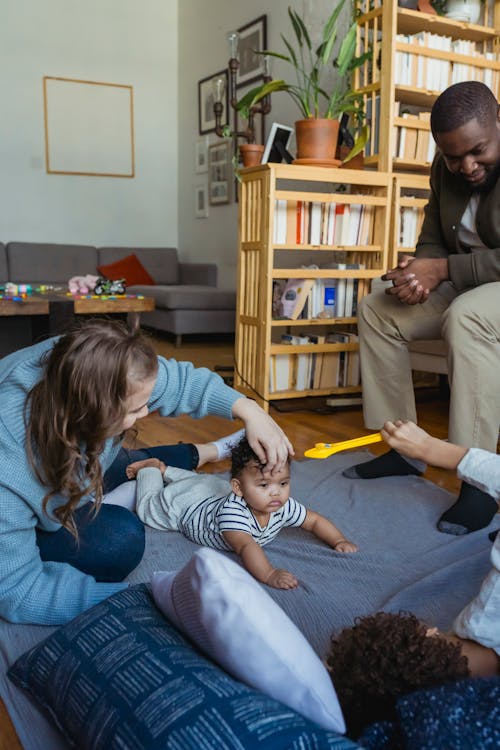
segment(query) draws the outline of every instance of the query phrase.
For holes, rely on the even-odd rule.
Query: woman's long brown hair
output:
[[[38,479],[48,490],[42,503],[46,513],[49,500],[56,495],[61,495],[68,500],[52,512],[65,528],[77,537],[73,514],[83,496],[89,494],[95,497],[97,511],[102,497],[102,471],[99,458],[107,438],[118,436],[126,413],[127,399],[142,382],[155,376],[158,364],[156,355],[150,343],[140,331],[130,332],[123,323],[95,319],[87,322],[61,337],[45,356],[43,377],[29,392],[26,404],[27,446],[28,457]]]

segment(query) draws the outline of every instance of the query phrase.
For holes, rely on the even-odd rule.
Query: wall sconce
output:
[[[246,129],[238,131],[237,88],[237,75],[240,65],[238,56],[239,36],[238,32],[232,31],[227,34],[230,58],[228,62],[229,82],[229,102],[233,115],[233,123],[231,127],[229,113],[227,115],[233,141],[234,152],[236,155],[238,138],[244,138],[247,143],[255,143],[255,128],[254,119],[256,114],[268,114],[271,110],[271,98],[269,93],[259,103],[250,108],[248,116]],[[224,137],[227,133],[222,122],[223,104],[225,93],[225,77],[219,76],[212,79],[212,88],[214,100],[213,106],[216,124],[215,132],[220,137]],[[263,83],[269,83],[272,79],[269,68],[270,64],[269,55],[264,55]]]

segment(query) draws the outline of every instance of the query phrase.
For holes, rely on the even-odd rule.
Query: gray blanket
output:
[[[300,578],[300,587],[293,591],[267,590],[303,632],[319,654],[324,657],[332,633],[351,623],[355,617],[383,609],[390,611],[410,610],[429,623],[448,629],[459,610],[474,596],[489,568],[490,544],[487,533],[500,525],[496,518],[488,528],[463,537],[455,537],[439,533],[435,527],[436,519],[454,500],[448,492],[421,478],[411,477],[370,480],[350,480],[341,476],[342,469],[358,461],[371,458],[368,452],[342,453],[327,460],[294,462],[292,469],[292,495],[329,518],[351,539],[359,545],[360,551],[352,556],[336,553],[301,529],[285,529],[265,550],[274,565],[288,568]],[[22,653],[52,632],[53,628],[10,624],[0,621],[0,694],[8,709],[25,750],[63,750],[68,746],[28,700],[5,676],[6,668]],[[130,578],[131,582],[148,581],[155,570],[176,570],[187,561],[197,546],[177,533],[148,530],[146,556]]]

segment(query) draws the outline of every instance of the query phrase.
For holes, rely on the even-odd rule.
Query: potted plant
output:
[[[266,50],[261,53],[286,61],[293,67],[297,79],[293,84],[282,80],[273,80],[249,91],[237,105],[243,116],[264,96],[277,91],[287,91],[298,106],[304,119],[295,122],[298,162],[334,164],[340,116],[345,113],[350,115],[358,126],[363,119],[362,98],[349,87],[348,76],[350,72],[365,61],[371,53],[367,52],[360,57],[356,57],[356,22],[351,24],[334,57],[338,35],[338,19],[346,0],[340,0],[325,23],[319,47],[314,51],[308,30],[302,17],[289,6],[288,13],[295,38],[295,47],[282,33],[281,37],[286,47],[286,54]],[[341,81],[330,93],[325,90],[324,79],[334,66],[338,72]],[[354,147],[346,158],[350,158],[361,151],[366,141],[366,128],[363,127]]]

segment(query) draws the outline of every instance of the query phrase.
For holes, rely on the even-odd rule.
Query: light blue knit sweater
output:
[[[43,369],[39,358],[54,344],[52,339],[14,353],[0,360],[0,616],[9,621],[48,624],[61,624],[124,587],[127,583],[100,583],[68,564],[41,561],[35,536],[35,529],[56,530],[61,527],[42,511],[42,502],[46,489],[37,480],[28,462],[25,449],[24,405],[28,391],[41,378]],[[190,363],[159,357],[159,372],[149,405],[149,411],[158,410],[164,416],[187,414],[197,418],[210,414],[231,418],[232,405],[242,395],[225,385],[220,377],[204,368],[196,368]],[[115,458],[120,446],[109,440],[101,457],[103,471],[107,469]],[[61,498],[53,498],[49,510],[65,501]]]

